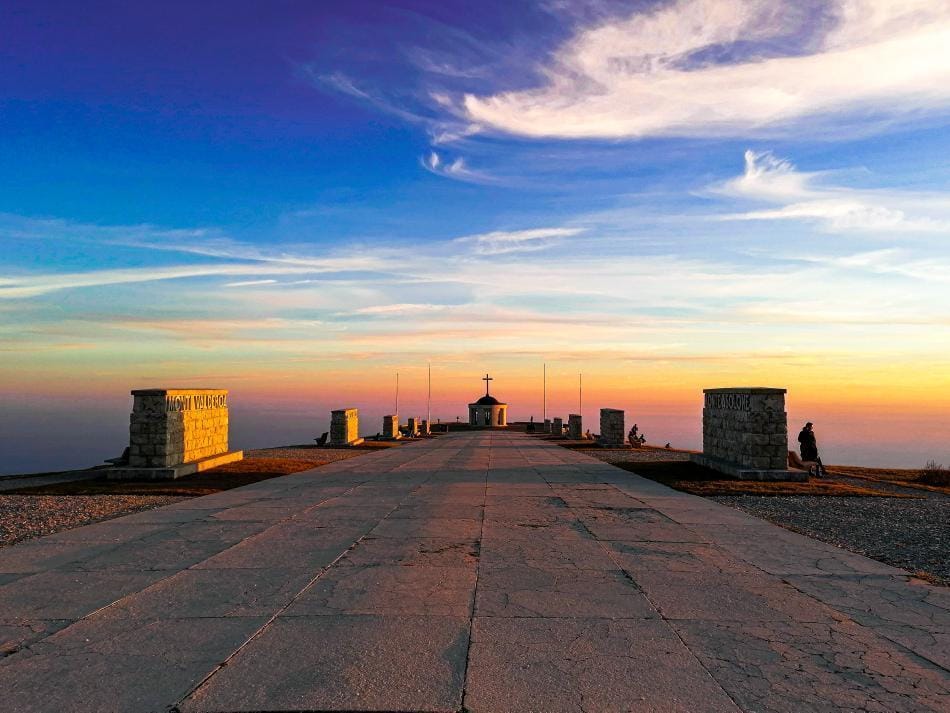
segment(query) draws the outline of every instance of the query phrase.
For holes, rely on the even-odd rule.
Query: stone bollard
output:
[[[554,435],[559,437],[563,436],[563,421],[561,417],[556,417],[552,419],[551,433]]]
[[[600,411],[600,445],[607,447],[620,447],[624,446],[625,430],[624,411],[619,409],[603,408]]]
[[[807,480],[807,474],[788,470],[787,415],[785,409],[785,389],[757,387],[704,389],[703,430],[703,453],[690,456],[694,462],[743,480]]]
[[[108,479],[173,479],[242,459],[243,451],[229,451],[228,391],[219,389],[147,389],[132,391],[133,409],[130,418],[130,440],[128,464],[107,471]]]
[[[358,408],[345,408],[331,411],[330,438],[330,446],[351,446],[361,444],[364,440],[359,437]]]
[[[387,440],[393,440],[398,439],[402,436],[399,432],[399,421],[398,414],[391,415],[385,415],[383,419],[383,426],[382,437]]]
[[[569,414],[568,421],[568,437],[573,440],[581,440],[583,435],[582,426],[582,416],[579,414]]]

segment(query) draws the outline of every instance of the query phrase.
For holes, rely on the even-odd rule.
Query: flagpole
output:
[[[543,410],[542,421],[546,421],[546,363],[543,363]]]
[[[399,374],[400,373],[396,372],[395,387],[395,414],[398,414],[399,390]]]
[[[427,405],[427,427],[431,429],[431,361],[428,364],[428,382]]]

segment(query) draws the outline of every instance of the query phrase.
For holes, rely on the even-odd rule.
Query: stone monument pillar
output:
[[[243,451],[228,451],[228,391],[219,389],[147,389],[132,391],[133,407],[130,419],[130,441],[128,465],[108,470],[107,477],[111,479],[174,479],[242,459]]]
[[[549,419],[545,419],[543,423],[543,432],[546,433],[551,433],[551,420]]]
[[[691,455],[692,461],[742,480],[807,480],[807,473],[788,470],[787,415],[785,409],[785,389],[754,387],[750,388],[721,388],[704,390],[703,428],[703,453]]]
[[[407,423],[409,432],[411,436],[415,436],[419,434],[419,419],[415,417],[409,417]]]
[[[425,418],[420,421],[420,434],[427,436],[431,434],[431,427],[429,423]]]
[[[581,440],[583,436],[582,425],[582,416],[579,414],[569,414],[568,421],[568,437],[573,440]]]
[[[384,439],[391,440],[399,439],[401,436],[399,432],[399,423],[398,414],[391,415],[385,415],[383,421],[383,427],[382,436]]]
[[[552,418],[551,433],[559,437],[563,436],[563,420],[559,417]]]
[[[607,447],[620,447],[624,445],[625,432],[624,411],[619,409],[603,408],[600,411],[600,445]]]
[[[359,437],[358,408],[348,408],[331,411],[330,446],[351,446],[361,444],[364,440]]]

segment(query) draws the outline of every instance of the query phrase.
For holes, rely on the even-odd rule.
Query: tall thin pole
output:
[[[579,404],[578,413],[581,414],[582,412],[582,373],[579,373]]]
[[[395,385],[395,414],[398,414],[399,390],[399,374],[400,373],[396,372]]]
[[[545,421],[546,419],[546,362],[543,365],[543,413],[542,420]]]
[[[427,419],[426,421],[427,425],[431,427],[431,361],[428,364],[428,382],[427,405]]]

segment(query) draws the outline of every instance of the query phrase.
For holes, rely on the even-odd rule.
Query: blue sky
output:
[[[943,414],[950,403],[950,247],[950,3],[940,0],[834,0],[794,3],[740,0],[467,2],[11,2],[0,7],[0,311],[0,391],[24,401],[64,384],[117,390],[195,375],[266,392],[287,364],[311,363],[330,376],[370,363],[374,374],[431,359],[460,374],[493,365],[523,376],[544,359],[582,365],[603,378],[641,368],[659,375],[654,399],[681,400],[678,389],[769,376],[819,403],[824,393],[851,404],[882,383],[883,404],[924,397],[928,410]]]

